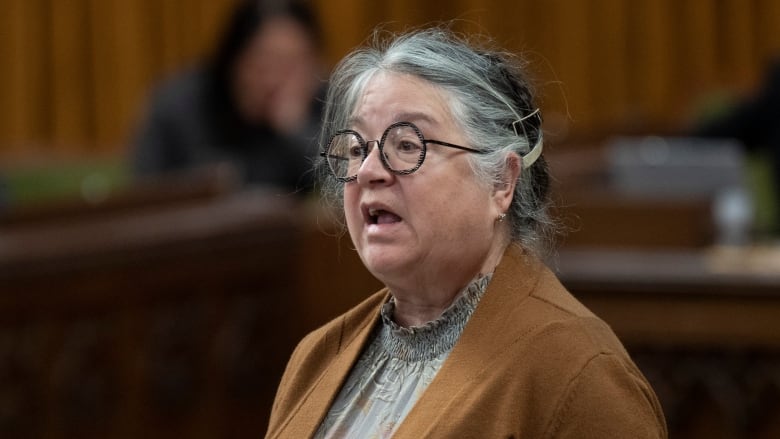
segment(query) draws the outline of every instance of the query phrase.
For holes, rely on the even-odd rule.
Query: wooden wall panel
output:
[[[314,0],[313,3],[319,12],[324,35],[324,56],[327,63],[333,65],[348,51],[363,41],[374,24],[382,21],[380,14],[374,15],[371,11],[379,11],[384,2],[363,2],[352,0]]]
[[[680,80],[692,86],[688,93],[698,94],[719,85],[718,64],[721,50],[711,42],[716,41],[720,30],[717,23],[717,11],[713,2],[680,2],[679,7],[681,11],[675,23],[675,29],[684,28],[687,37],[677,39],[677,43],[682,47],[682,55],[676,62],[687,64],[687,69],[680,71]]]
[[[598,61],[593,55],[591,38],[592,30],[589,24],[592,15],[596,12],[585,2],[569,2],[565,0],[555,0],[547,3],[547,17],[546,22],[552,25],[552,34],[547,35],[555,45],[548,57],[551,59],[553,69],[558,75],[563,84],[564,96],[567,102],[572,103],[576,102],[580,111],[572,114],[574,126],[590,126],[597,115],[597,111],[592,111],[597,105],[593,99],[591,81],[601,82],[607,79],[591,76],[593,63]]]
[[[89,42],[90,32],[88,17],[84,12],[88,4],[88,0],[75,0],[68,2],[51,2],[48,17],[51,28],[50,40],[51,48],[51,65],[49,72],[51,79],[50,111],[51,123],[51,137],[58,140],[50,146],[56,149],[72,147],[91,137],[95,127],[94,113],[92,109],[93,91],[92,84],[93,72]]]
[[[363,42],[376,23],[397,30],[434,21],[457,19],[456,30],[487,32],[501,45],[513,51],[527,53],[538,80],[543,108],[562,136],[613,132],[626,126],[671,127],[686,124],[696,103],[707,93],[722,89],[744,92],[757,84],[768,60],[780,52],[780,5],[774,0],[706,0],[678,2],[671,0],[589,0],[540,2],[529,0],[471,0],[418,2],[410,1],[311,0],[321,17],[325,38],[325,60],[330,67],[348,51]],[[193,62],[212,48],[215,37],[235,0],[76,0],[65,3],[54,0],[0,0],[0,55],[4,61],[0,69],[0,158],[29,154],[54,153],[80,155],[121,153],[154,84]]]
[[[11,9],[11,4],[4,6],[5,13],[0,14],[0,67],[0,86],[0,137],[0,141],[5,143],[10,136],[12,129],[13,122],[10,117],[8,109],[12,106],[11,91],[11,87],[14,82],[11,65],[16,62],[15,55],[12,45],[12,33],[14,18]]]
[[[46,4],[45,0],[6,0],[6,5],[0,10],[5,11],[2,15],[7,15],[8,27],[3,30],[5,36],[2,40],[7,47],[9,62],[0,67],[5,70],[8,78],[3,87],[3,95],[7,97],[1,109],[0,118],[7,121],[6,130],[0,134],[0,139],[5,143],[11,140],[14,144],[13,149],[27,147],[44,139],[49,134],[46,114],[48,85],[45,73],[47,69],[46,59],[48,50],[46,35],[48,28],[45,18]]]
[[[602,22],[599,26],[590,26],[591,34],[588,57],[591,61],[590,75],[585,75],[586,86],[590,89],[590,107],[598,110],[590,112],[597,118],[593,123],[599,125],[607,125],[615,115],[621,115],[630,103],[629,98],[630,89],[629,78],[619,72],[625,72],[629,61],[628,42],[626,38],[620,38],[628,33],[628,8],[624,0],[598,0],[592,3],[591,15],[597,14]],[[592,87],[592,81],[599,81],[599,87]],[[597,17],[591,17],[591,21],[596,21]]]
[[[755,25],[755,16],[754,3],[737,0],[726,0],[722,2],[721,23],[722,27],[720,45],[723,51],[724,59],[731,68],[724,69],[732,75],[728,80],[741,85],[755,74],[756,48],[754,43],[755,35],[752,29]]]
[[[670,20],[670,14],[674,9],[674,3],[667,0],[638,0],[630,3],[630,17],[629,30],[626,36],[629,41],[629,48],[632,58],[631,62],[625,66],[630,83],[630,97],[632,117],[641,120],[657,115],[663,115],[669,109],[667,100],[675,84],[670,62],[678,48],[671,33],[674,29]]]
[[[772,0],[759,0],[756,4],[756,42],[758,50],[760,56],[765,56],[773,53],[776,57],[780,52],[780,34],[777,30],[780,23],[780,2]]]
[[[120,53],[116,44],[118,34],[122,28],[128,28],[124,25],[125,17],[120,17],[118,9],[123,0],[91,0],[89,7],[89,13],[93,31],[91,36],[92,56],[91,62],[94,70],[93,84],[95,93],[92,97],[92,104],[96,122],[93,142],[101,144],[117,132],[117,119],[113,114],[118,111],[120,97],[119,92],[121,87],[126,86],[120,80],[120,68],[123,56],[129,55]]]

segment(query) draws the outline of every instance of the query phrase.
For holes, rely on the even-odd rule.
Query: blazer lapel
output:
[[[518,334],[506,329],[514,327],[508,320],[517,318],[514,311],[530,294],[540,275],[541,262],[525,253],[514,245],[510,245],[495,272],[485,293],[452,351],[432,382],[422,395],[395,434],[394,439],[423,437],[430,425],[432,420],[440,417],[450,401],[452,392],[471,380],[486,367],[486,363],[516,339]],[[485,341],[488,333],[490,342]]]
[[[286,426],[281,429],[282,433],[281,437],[291,437],[298,438],[311,437],[315,434],[352,367],[360,354],[371,333],[373,328],[378,320],[379,308],[373,312],[361,321],[356,323],[360,328],[355,336],[350,340],[346,340],[330,365],[323,373],[315,385],[311,387],[300,404],[285,422]],[[344,336],[345,330],[342,326],[340,337]],[[350,322],[345,322],[343,326],[348,326]]]

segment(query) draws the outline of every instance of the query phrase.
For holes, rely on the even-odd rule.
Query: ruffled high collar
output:
[[[439,318],[420,326],[403,327],[394,322],[392,318],[396,303],[392,297],[381,309],[382,324],[378,335],[379,341],[384,350],[391,356],[406,361],[423,361],[432,359],[450,351],[454,346],[483,294],[492,275],[486,275],[478,278],[473,281],[460,293],[458,298],[445,310]]]

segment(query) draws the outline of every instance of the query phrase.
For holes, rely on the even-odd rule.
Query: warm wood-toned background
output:
[[[83,196],[0,213],[0,438],[237,438],[262,436],[279,375],[298,338],[360,301],[380,286],[363,268],[347,237],[334,239],[323,211],[268,193],[238,190],[229,175],[216,174],[130,186],[112,194],[84,190],[90,180],[79,181]],[[551,261],[566,286],[615,329],[661,397],[672,438],[780,438],[780,303],[779,250],[713,248],[715,232],[709,199],[640,199],[617,195],[606,186],[598,156],[590,164],[573,148],[612,133],[678,129],[687,125],[705,100],[749,92],[760,80],[769,58],[780,54],[780,0],[314,0],[325,31],[325,62],[330,67],[381,22],[392,30],[455,18],[461,31],[490,33],[500,45],[528,55],[538,80],[551,150],[574,152],[557,160],[556,177],[568,184],[558,214],[577,219],[557,261]],[[120,162],[152,86],[208,52],[234,0],[0,0],[0,173],[20,164],[97,158]],[[44,173],[16,179],[34,187]]]
[[[780,51],[780,2],[769,0],[457,0],[416,1],[404,0],[315,0],[325,32],[326,61],[329,66],[364,39],[375,24],[386,23],[393,29],[440,20],[461,19],[460,30],[486,32],[510,50],[525,52],[532,61],[542,92],[548,130],[559,139],[608,133],[628,127],[635,129],[671,129],[685,125],[704,98],[722,90],[743,94],[758,82],[768,59]],[[0,0],[0,160],[23,156],[121,156],[152,85],[208,52],[233,0]]]

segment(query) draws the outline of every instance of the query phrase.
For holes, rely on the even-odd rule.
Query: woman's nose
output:
[[[378,146],[378,144],[372,147],[371,143],[378,143],[375,141],[367,143],[368,153],[358,170],[357,177],[358,183],[363,184],[382,182],[385,182],[393,178],[393,174],[386,169],[381,159],[380,155],[382,152]]]

